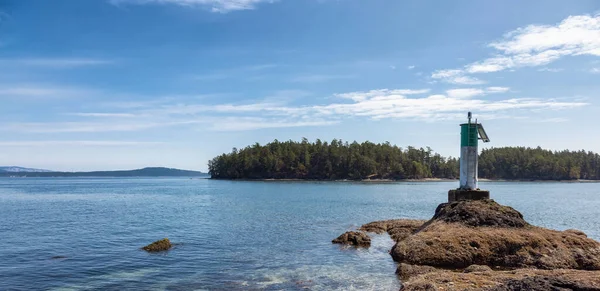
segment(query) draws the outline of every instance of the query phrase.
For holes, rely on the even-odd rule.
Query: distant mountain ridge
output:
[[[199,171],[194,171],[160,167],[147,167],[147,168],[132,170],[106,171],[78,172],[58,172],[54,171],[40,172],[28,172],[22,171],[16,172],[0,171],[0,176],[39,177],[195,177],[204,176],[208,175]]]
[[[0,166],[0,172],[13,172],[11,173],[20,172],[52,172],[51,170],[39,169],[31,168],[27,168],[15,166]]]

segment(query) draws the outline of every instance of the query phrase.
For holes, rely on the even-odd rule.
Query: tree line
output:
[[[442,178],[455,179],[459,177],[459,159],[452,157],[444,157],[429,148],[399,147],[388,142],[375,144],[371,142],[350,142],[334,139],[330,143],[317,140],[313,143],[304,138],[301,142],[289,141],[281,142],[277,140],[265,145],[255,144],[239,150],[235,148],[230,152],[216,157],[209,161],[208,166],[211,177],[217,179],[300,179],[333,180],[390,179],[394,180],[432,178]],[[480,153],[479,177],[495,179],[551,180],[589,179],[600,179],[600,156],[596,153],[581,151],[550,151],[539,148],[511,147],[485,149]]]
[[[582,150],[578,151],[556,151],[546,150],[539,147],[535,148],[515,147],[504,147],[500,148],[483,149],[479,157],[479,176],[484,178],[497,179],[506,179],[511,180],[515,179],[534,180],[573,180],[577,179],[596,180],[600,180],[600,156],[596,153]]]

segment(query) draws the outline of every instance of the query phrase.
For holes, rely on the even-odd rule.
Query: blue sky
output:
[[[537,146],[557,150],[566,149],[600,151],[600,99],[600,1],[475,1],[295,0],[0,0],[0,164],[66,170],[128,169],[149,166],[161,166],[206,170],[207,161],[215,155],[258,142],[309,139],[389,142],[402,146],[430,147],[444,155],[459,156],[459,126],[470,109],[484,125],[492,141],[484,146]]]

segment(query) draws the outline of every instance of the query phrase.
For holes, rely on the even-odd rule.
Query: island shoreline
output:
[[[408,179],[362,179],[358,180],[344,179],[337,179],[333,180],[323,179],[310,179],[290,178],[274,179],[276,178],[266,179],[236,179],[214,178],[210,177],[205,179],[220,181],[229,181],[252,182],[322,182],[345,183],[395,183],[418,182],[456,182],[460,179],[438,178]],[[512,182],[523,183],[527,182],[544,183],[600,183],[600,180],[588,180],[584,179],[568,180],[536,180],[520,179],[516,180],[500,179],[491,179],[479,178],[478,182]]]

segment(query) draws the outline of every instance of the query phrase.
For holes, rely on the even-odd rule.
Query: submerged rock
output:
[[[159,252],[169,250],[172,246],[172,245],[168,238],[164,238],[164,239],[156,241],[142,248],[144,250],[148,252]]]
[[[332,243],[341,244],[347,244],[359,247],[370,247],[371,243],[371,240],[369,236],[365,233],[364,232],[348,231],[332,241]]]
[[[54,256],[49,259],[55,260],[66,259],[67,259],[67,256],[57,255],[58,256]]]
[[[380,221],[372,222],[361,226],[360,230],[367,232],[371,232],[379,234],[385,233],[387,232],[393,240],[397,242],[404,239],[413,233],[421,227],[427,220],[397,219],[393,220]]]

